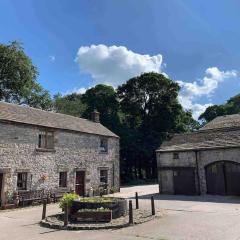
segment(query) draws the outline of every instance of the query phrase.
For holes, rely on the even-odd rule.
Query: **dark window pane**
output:
[[[45,131],[41,131],[39,135],[38,147],[41,148],[54,149],[54,133],[52,132]]]
[[[67,187],[67,172],[60,172],[59,175],[59,187]]]
[[[27,173],[18,173],[17,184],[18,191],[19,190],[27,190]]]
[[[108,152],[108,139],[106,138],[101,138],[100,141],[100,152]]]
[[[102,183],[106,183],[107,185],[108,181],[108,170],[100,170],[100,182]]]

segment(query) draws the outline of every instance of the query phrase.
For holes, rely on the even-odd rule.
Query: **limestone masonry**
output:
[[[160,193],[175,194],[203,194],[226,195],[240,195],[240,123],[240,115],[238,114],[233,115],[218,117],[198,131],[192,133],[180,134],[175,135],[167,141],[163,143],[157,151],[158,176],[159,182],[159,187]]]
[[[7,201],[8,196],[12,194],[16,191],[25,191],[42,189],[47,190],[64,190],[68,191],[73,190],[82,195],[90,194],[91,191],[98,190],[101,184],[106,184],[108,189],[114,188],[119,191],[119,138],[104,127],[100,123],[72,117],[66,115],[47,112],[0,102],[0,180],[1,202]],[[61,122],[64,117],[64,126],[61,126]],[[44,115],[42,123],[40,117]],[[78,125],[82,126],[78,132]]]

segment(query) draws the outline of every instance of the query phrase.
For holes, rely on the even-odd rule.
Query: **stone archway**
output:
[[[210,164],[205,167],[205,172],[207,188],[207,194],[218,195],[240,195],[240,164],[235,162],[227,161],[217,161],[219,162],[214,162]]]

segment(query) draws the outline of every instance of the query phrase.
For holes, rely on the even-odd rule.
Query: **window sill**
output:
[[[26,190],[22,189],[17,189],[17,192],[20,193],[26,193],[30,191],[31,190],[24,189]]]
[[[36,148],[36,152],[50,152],[54,153],[57,151],[55,149],[51,149],[41,148]]]

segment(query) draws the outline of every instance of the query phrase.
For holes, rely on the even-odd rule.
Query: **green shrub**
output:
[[[61,209],[64,209],[65,204],[67,203],[69,208],[70,207],[71,207],[74,200],[78,199],[79,197],[77,194],[73,193],[66,193],[68,194],[64,194],[60,201],[59,206]]]

